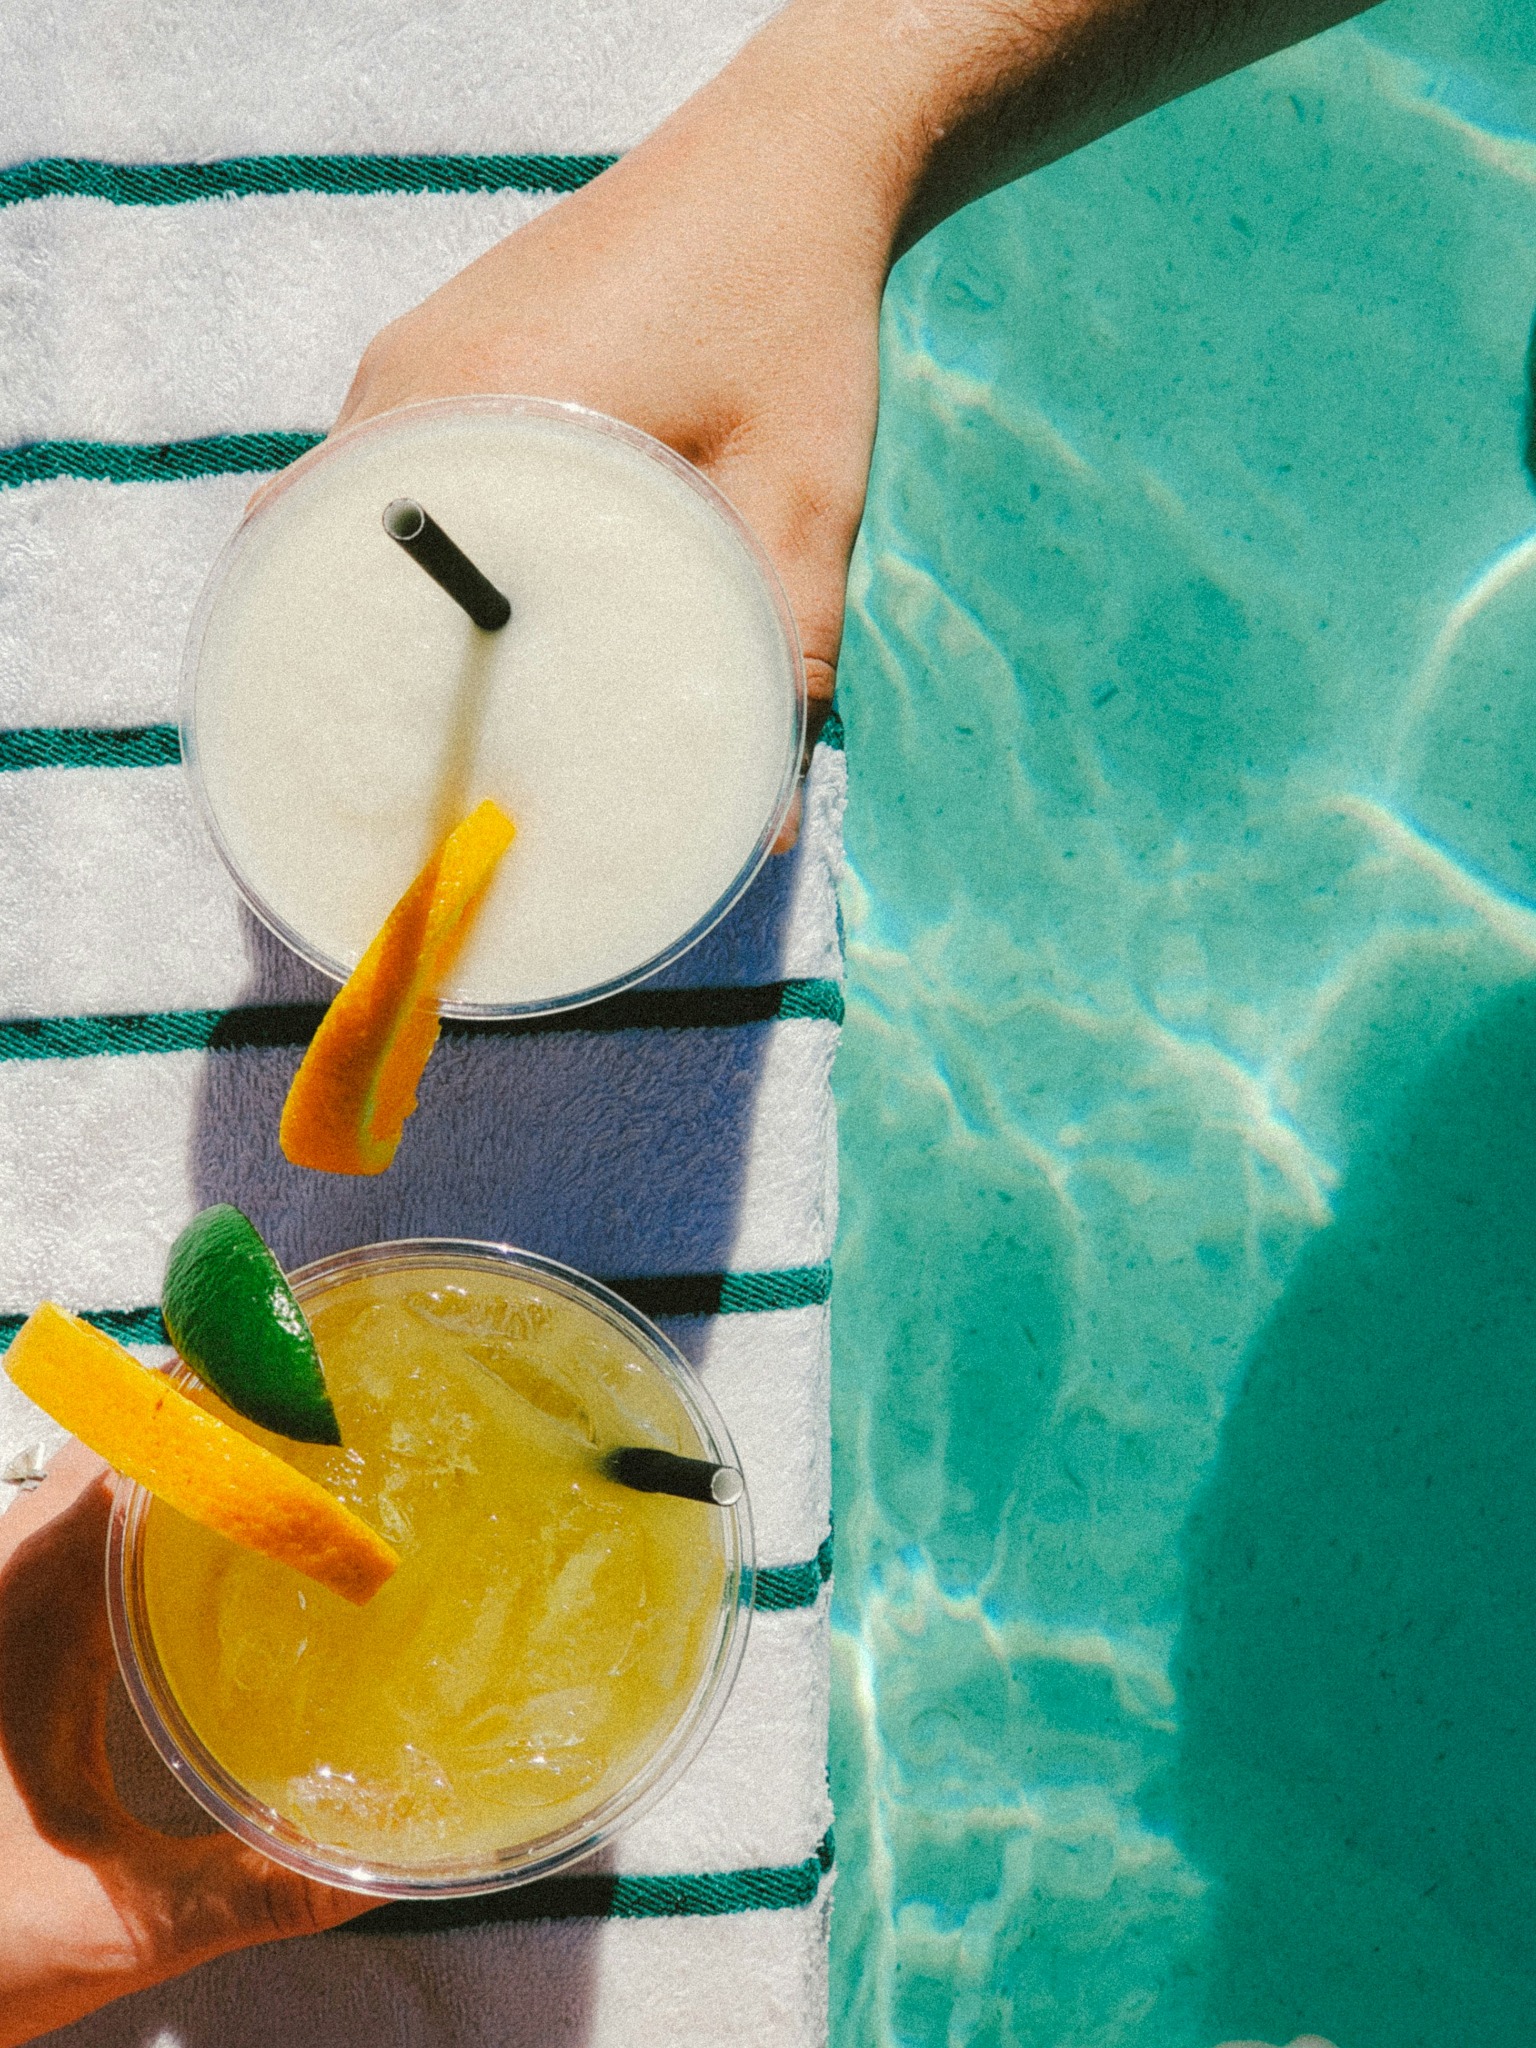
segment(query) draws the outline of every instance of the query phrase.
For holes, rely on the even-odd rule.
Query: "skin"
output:
[[[755,528],[776,563],[800,625],[813,707],[825,711],[835,679],[848,559],[861,513],[876,422],[878,312],[886,274],[901,249],[958,206],[1198,85],[1359,11],[1349,0],[792,0],[719,76],[614,169],[493,249],[380,334],[365,352],[338,424],[419,399],[501,391],[578,401],[650,431],[707,472]],[[0,2036],[6,2048],[228,1950],[339,1924],[367,1902],[293,1877],[226,1837],[170,1838],[132,1818],[114,1792],[103,1736],[112,1659],[101,1586],[107,1496],[99,1464],[72,1447],[37,1491],[0,1519]]]
[[[306,1882],[221,1832],[189,1838],[161,1834],[126,1811],[114,1788],[106,1741],[108,1693],[115,1669],[105,1604],[103,1559],[110,1493],[102,1461],[72,1443],[56,1459],[44,1483],[0,1518],[0,1865],[6,1876],[0,1908],[0,2043],[6,2048],[229,1950],[334,1925],[367,1906],[367,1899]]]

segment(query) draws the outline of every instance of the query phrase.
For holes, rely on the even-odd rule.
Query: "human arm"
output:
[[[114,1665],[104,1598],[104,1547],[110,1499],[101,1462],[74,1444],[60,1454],[40,1487],[0,1518],[0,1919],[0,2048],[9,2048],[227,1951],[331,1926],[365,1908],[367,1900],[302,1880],[221,1831],[192,1835],[166,1834],[130,1812],[117,1793],[108,1752],[107,1715]]]

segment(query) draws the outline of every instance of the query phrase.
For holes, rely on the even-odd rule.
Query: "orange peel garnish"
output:
[[[441,1027],[434,996],[462,946],[497,863],[516,834],[511,819],[488,799],[452,830],[395,907],[327,1011],[298,1069],[286,1099],[280,1126],[281,1149],[293,1164],[340,1174],[373,1175],[386,1170],[395,1155],[406,1120],[416,1107],[416,1090]]]
[[[189,1518],[293,1568],[359,1606],[368,1602],[395,1570],[399,1556],[366,1523],[320,1485],[194,1402],[165,1376],[142,1365],[114,1340],[51,1303],[44,1303],[30,1316],[10,1346],[5,1367],[19,1390],[116,1469]]]

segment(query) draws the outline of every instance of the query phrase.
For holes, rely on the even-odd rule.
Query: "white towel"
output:
[[[325,988],[244,913],[197,821],[174,754],[181,644],[198,587],[254,481],[333,417],[360,349],[375,329],[536,210],[592,166],[465,163],[466,157],[588,157],[622,150],[719,66],[768,10],[759,0],[605,0],[605,4],[278,0],[253,13],[176,0],[14,0],[0,31],[6,102],[0,152],[0,1343],[40,1297],[56,1297],[157,1356],[157,1289],[168,1243],[197,1206],[231,1198],[250,1212],[289,1263],[382,1236],[427,1233],[504,1238],[616,1279],[666,1326],[706,1378],[743,1455],[757,1520],[760,1570],[747,1661],[719,1728],[673,1794],[617,1842],[601,1870],[462,1906],[454,1929],[405,1931],[395,1910],[358,1928],[229,1957],[50,2037],[105,2048],[456,2044],[813,2044],[824,2039],[830,1817],[825,1786],[828,1523],[826,1292],[836,1201],[829,1072],[840,1013],[837,881],[843,777],[835,740],[816,749],[800,849],[771,865],[729,921],[645,992],[533,1032],[446,1034],[395,1167],[377,1182],[347,1184],[289,1169],[275,1149],[276,1111]],[[59,1434],[0,1379],[0,1465]],[[93,167],[212,164],[196,178]],[[434,162],[348,165],[387,154]]]

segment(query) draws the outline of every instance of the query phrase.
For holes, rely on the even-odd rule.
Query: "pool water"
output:
[[[835,2040],[1009,2048],[1188,2048],[1316,2031],[1347,2048],[1527,2047],[1536,2034],[1536,530],[1527,349],[1536,299],[1536,13],[1501,0],[1394,0],[1371,16],[1183,103],[972,209],[910,255],[888,293],[882,423],[840,688],[850,744],[849,1023],[839,1067],[845,1204],[836,1299],[837,1606]]]

